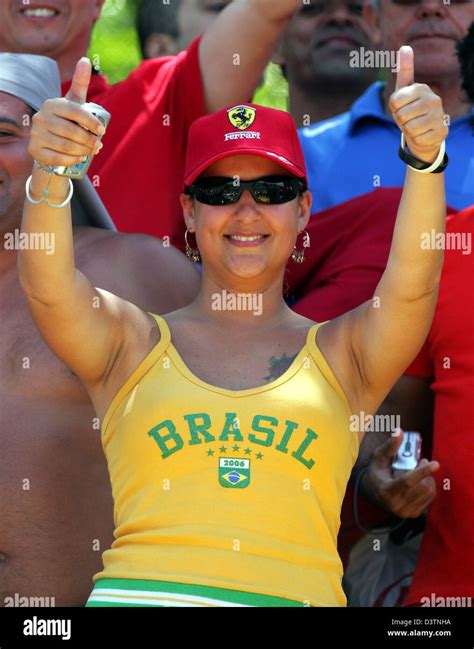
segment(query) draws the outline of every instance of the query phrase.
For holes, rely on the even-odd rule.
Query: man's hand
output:
[[[367,495],[385,509],[401,518],[416,518],[421,515],[436,496],[436,489],[435,482],[432,476],[440,467],[439,462],[422,459],[414,470],[392,472],[392,461],[403,441],[403,434],[396,436],[392,437],[377,448],[369,465],[368,470],[362,480],[363,490]]]
[[[101,136],[104,132],[104,128],[98,119],[82,108],[80,104],[86,101],[87,92],[91,76],[91,63],[87,58],[83,58],[77,63],[72,83],[68,93],[65,98],[50,99],[45,101],[40,111],[33,116],[29,149],[29,153],[32,158],[45,165],[52,165],[71,166],[79,163],[92,153],[97,154],[103,146],[97,136]]]
[[[395,121],[404,134],[409,150],[412,155],[425,162],[430,163],[434,162],[438,156],[441,145],[448,135],[449,130],[445,123],[445,115],[441,98],[434,93],[428,85],[414,83],[414,53],[411,47],[403,46],[399,52],[399,60],[400,68],[398,72],[396,88],[390,99],[389,104]]]

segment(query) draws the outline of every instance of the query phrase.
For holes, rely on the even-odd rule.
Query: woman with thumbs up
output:
[[[104,570],[96,576],[89,605],[216,606],[345,606],[346,600],[341,586],[342,570],[336,544],[342,500],[364,431],[351,432],[350,419],[355,412],[375,413],[385,395],[421,347],[431,324],[443,261],[443,250],[422,250],[419,237],[433,229],[443,232],[446,211],[442,169],[447,163],[443,148],[447,133],[441,101],[427,86],[412,84],[413,52],[403,50],[399,82],[391,107],[404,136],[400,154],[408,166],[389,262],[373,299],[334,321],[318,324],[291,311],[282,299],[286,263],[305,262],[299,238],[310,218],[311,196],[307,189],[306,169],[294,122],[286,113],[250,104],[234,106],[196,121],[191,128],[182,198],[189,256],[203,262],[202,289],[193,304],[160,318],[95,287],[74,268],[67,180],[50,174],[47,165],[70,165],[97,148],[98,124],[71,99],[82,99],[90,70],[83,61],[77,66],[70,97],[47,103],[36,117],[29,152],[43,169],[34,168],[23,218],[23,231],[44,230],[55,232],[57,254],[48,258],[33,251],[21,251],[18,272],[36,324],[51,348],[84,382],[100,419],[115,503],[116,542],[103,554]],[[259,296],[260,312],[215,308],[216,298],[224,292]]]

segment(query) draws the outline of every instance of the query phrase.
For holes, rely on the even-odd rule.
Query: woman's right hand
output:
[[[44,165],[53,165],[70,166],[83,162],[85,158],[91,154],[97,154],[103,146],[99,138],[106,131],[98,119],[80,106],[86,99],[91,76],[91,62],[85,57],[79,60],[76,67],[70,89],[64,98],[49,99],[45,101],[40,111],[35,114],[32,119],[32,126],[28,151],[32,158]]]

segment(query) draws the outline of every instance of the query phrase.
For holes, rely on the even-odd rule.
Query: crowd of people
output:
[[[474,214],[474,3],[469,2],[375,0],[226,0],[175,0],[168,4],[142,0],[136,25],[144,61],[123,81],[113,86],[84,56],[105,0],[48,0],[48,8],[33,0],[27,4],[0,2],[0,212],[4,244],[0,249],[0,308],[5,317],[1,345],[1,434],[0,605],[13,595],[54,597],[57,606],[316,606],[434,606],[436,601],[469,602],[474,594],[474,571],[466,552],[474,544],[473,489],[466,478],[474,457],[474,304],[470,287]],[[381,558],[371,549],[360,559],[364,540],[380,537],[381,524],[397,545],[399,562],[368,596],[359,592],[363,570],[372,575]],[[251,100],[270,59],[281,65],[288,82],[290,114],[256,105]],[[404,441],[399,428],[422,433],[423,453],[415,469],[399,472],[391,466]],[[397,65],[381,80],[379,67],[349,64],[354,51],[395,53]],[[72,166],[93,154],[87,179],[71,181],[54,173],[54,166]],[[99,121],[80,106],[87,101],[98,103],[113,115],[104,135]],[[254,296],[253,309],[222,306],[229,294]],[[418,548],[412,564],[399,558],[414,539]],[[48,233],[55,250],[32,246]],[[376,427],[390,417],[399,419],[395,430]],[[354,428],[367,414],[377,425]],[[381,553],[391,561],[389,543]],[[25,245],[7,245],[15,237]]]

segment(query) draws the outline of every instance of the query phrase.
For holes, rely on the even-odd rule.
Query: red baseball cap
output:
[[[295,176],[304,179],[307,185],[307,173],[303,153],[293,118],[286,112],[250,103],[235,105],[198,119],[192,125],[190,130],[185,170],[185,185],[190,186],[201,174],[205,169],[218,160],[231,156],[245,154],[258,156],[273,160],[289,171]]]

